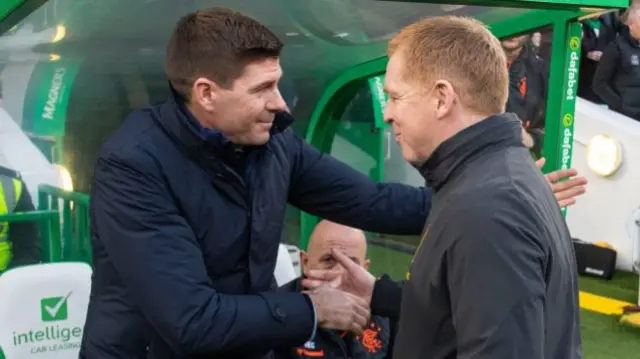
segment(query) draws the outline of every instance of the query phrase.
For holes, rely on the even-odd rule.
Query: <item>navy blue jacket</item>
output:
[[[236,148],[217,132],[202,129],[184,107],[172,96],[165,102],[134,112],[104,145],[97,161],[91,202],[94,275],[81,356],[88,359],[135,358],[260,358],[270,355],[272,348],[298,346],[308,340],[313,330],[313,309],[307,296],[300,293],[274,293],[274,271],[287,202],[305,211],[337,222],[375,232],[417,235],[423,227],[430,205],[430,191],[397,184],[378,184],[348,166],[308,145],[288,128],[293,119],[286,113],[277,114],[270,141],[265,146]]]

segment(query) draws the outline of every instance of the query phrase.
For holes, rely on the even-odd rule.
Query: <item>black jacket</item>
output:
[[[346,358],[355,359],[390,359],[393,348],[393,340],[397,325],[397,321],[391,321],[387,318],[374,315],[362,336],[356,336],[351,333],[318,328],[314,339],[294,348],[281,350],[277,355],[277,359],[310,359],[315,358],[342,359]],[[278,291],[291,292],[301,292],[301,277],[278,288]]]
[[[632,118],[640,121],[640,42],[632,38],[627,28],[605,49],[600,60],[593,78],[593,90],[611,109]]]
[[[9,242],[11,243],[11,251],[12,257],[8,269],[26,265],[30,265],[40,263],[42,257],[41,248],[41,244],[38,227],[38,222],[32,221],[25,221],[21,222],[14,222],[9,224],[8,235]],[[19,198],[13,211],[14,213],[35,211],[35,208],[25,182],[22,179],[19,173],[8,168],[0,166],[0,175],[20,180],[22,187],[21,195]]]
[[[312,308],[306,296],[300,293],[275,293],[274,271],[287,203],[313,214],[344,224],[376,232],[419,233],[430,205],[430,191],[397,184],[379,184],[330,156],[322,154],[293,133],[290,127],[292,119],[287,113],[277,114],[269,143],[260,147],[237,149],[219,133],[202,129],[184,106],[173,95],[166,101],[134,112],[103,146],[96,166],[91,205],[91,223],[94,275],[82,346],[82,357],[90,359],[126,359],[263,358],[275,347],[292,347],[304,343],[312,333],[314,321]]]
[[[602,15],[593,21],[598,21],[600,25],[599,28],[592,26],[592,21],[583,21],[583,34],[578,87],[578,95],[590,101],[598,103],[603,101],[594,93],[592,84],[595,72],[599,62],[588,58],[588,53],[594,51],[599,51],[603,52],[609,44],[615,40],[617,35],[623,27],[615,13],[611,12]]]
[[[582,358],[579,319],[578,290],[575,257],[568,229],[550,187],[522,145],[518,120],[508,114],[489,118],[459,133],[439,146],[424,167],[428,183],[435,190],[433,206],[423,238],[412,263],[409,279],[402,289],[385,277],[376,283],[372,300],[372,313],[394,318],[400,310],[399,330],[395,340],[393,357],[405,359],[419,358],[440,359],[466,358],[483,359],[577,359]],[[401,309],[392,303],[401,298]]]

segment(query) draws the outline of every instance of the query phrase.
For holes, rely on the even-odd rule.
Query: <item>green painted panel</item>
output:
[[[559,124],[561,129],[560,144],[558,147],[558,157],[561,169],[566,169],[570,168],[571,164],[573,136],[573,128],[577,95],[578,75],[581,50],[581,38],[582,30],[579,22],[570,24],[566,43],[567,49],[564,70],[563,93],[561,111],[561,120]]]
[[[548,95],[544,146],[543,153],[547,160],[544,169],[545,173],[558,169],[570,169],[573,145],[573,130],[577,92],[582,30],[580,24],[576,22],[566,24],[559,24],[555,26],[552,42],[552,52],[550,80],[550,84],[562,83],[562,86],[550,86]],[[566,215],[566,207],[563,211]]]
[[[459,5],[484,6],[495,7],[519,7],[543,9],[556,10],[562,10],[575,9],[581,7],[604,8],[627,8],[630,4],[630,0],[447,0],[446,4]],[[443,2],[442,0],[378,0],[376,1],[394,2],[427,3],[432,3],[439,4]]]
[[[517,5],[536,6],[547,7],[550,5],[576,6],[583,7],[591,7],[614,8],[627,8],[630,4],[630,0],[520,0],[516,1],[512,0],[492,0],[484,2],[492,4],[489,6],[512,6]],[[466,1],[466,2],[474,5],[479,1]]]
[[[384,82],[385,76],[383,75],[373,77],[368,80],[370,89],[372,94],[373,105],[374,115],[374,121],[376,128],[380,129],[385,127],[384,118],[383,119],[384,108],[388,100],[388,96],[384,91]]]
[[[6,18],[9,14],[19,6],[23,4],[26,0],[0,0],[0,21],[1,21]]]
[[[77,62],[60,61],[42,61],[37,64],[31,76],[25,99],[23,119],[23,127],[25,131],[37,136],[52,136],[56,137],[64,135],[68,104],[70,92],[79,66]]]

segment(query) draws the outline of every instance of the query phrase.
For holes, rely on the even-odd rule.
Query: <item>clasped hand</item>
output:
[[[306,277],[303,281],[303,286],[308,289],[305,293],[309,295],[315,307],[319,326],[323,328],[338,329],[361,334],[370,320],[370,305],[375,279],[366,269],[360,266],[339,251],[332,249],[332,255],[339,265],[340,269],[324,270],[311,270],[305,273]]]

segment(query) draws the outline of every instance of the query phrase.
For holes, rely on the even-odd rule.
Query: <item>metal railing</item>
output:
[[[23,222],[37,222],[39,226],[40,238],[42,246],[42,261],[45,263],[58,262],[62,261],[62,247],[60,220],[59,212],[55,210],[39,210],[30,212],[19,212],[0,215],[0,222],[8,222],[9,224]]]
[[[61,213],[61,252],[60,261],[77,261],[91,264],[90,225],[90,218],[89,209],[90,197],[86,194],[66,191],[59,188],[48,185],[41,185],[39,188],[39,210],[53,210]]]

